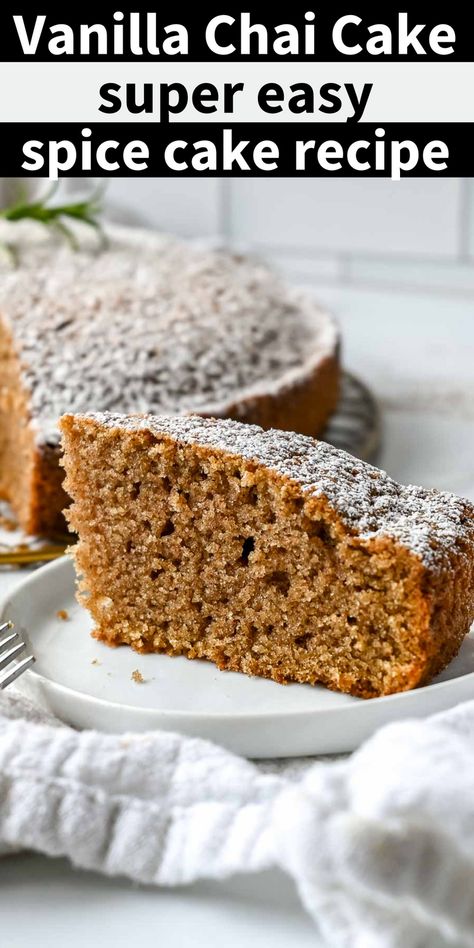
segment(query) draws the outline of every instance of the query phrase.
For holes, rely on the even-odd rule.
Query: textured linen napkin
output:
[[[351,757],[344,760],[257,766],[205,741],[162,732],[134,735],[112,736],[90,731],[77,732],[60,724],[20,696],[10,692],[0,698],[0,852],[5,853],[27,848],[52,856],[67,856],[74,865],[112,875],[121,874],[139,882],[170,886],[278,866],[293,876],[307,910],[312,914],[330,948],[437,948],[445,945],[474,946],[474,701],[424,721],[405,722],[384,727]]]

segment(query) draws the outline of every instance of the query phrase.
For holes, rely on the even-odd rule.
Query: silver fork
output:
[[[32,666],[35,661],[34,655],[29,655],[18,662],[14,662],[27,646],[19,633],[14,630],[13,622],[7,621],[0,625],[0,690],[4,689],[21,676],[26,670]]]

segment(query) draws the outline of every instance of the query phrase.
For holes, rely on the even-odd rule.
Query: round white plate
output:
[[[332,692],[320,686],[283,685],[235,673],[221,672],[209,663],[159,655],[139,655],[127,647],[112,649],[90,637],[91,617],[75,602],[75,579],[72,561],[67,557],[29,575],[1,606],[0,619],[10,618],[27,638],[38,663],[19,680],[22,691],[37,700],[67,724],[113,732],[165,729],[210,739],[242,755],[257,758],[326,754],[351,751],[384,723],[411,717],[422,717],[474,697],[474,633],[467,637],[457,658],[436,682],[415,691],[367,701]],[[136,682],[131,675],[137,669],[144,681]],[[56,614],[65,609],[70,617],[65,621]]]

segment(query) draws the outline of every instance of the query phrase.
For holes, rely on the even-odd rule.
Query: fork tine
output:
[[[12,621],[7,621],[0,625],[0,638],[7,632],[14,628]]]
[[[15,642],[21,638],[18,632],[12,632],[10,635],[3,639],[3,641],[0,637],[0,653],[3,653],[11,645]]]
[[[20,640],[20,642],[3,655],[0,659],[0,670],[6,668],[26,647],[24,642]]]
[[[0,690],[4,689],[11,684],[25,672],[29,668],[34,664],[35,660],[34,656],[30,655],[14,666],[11,671],[4,675],[0,680]]]

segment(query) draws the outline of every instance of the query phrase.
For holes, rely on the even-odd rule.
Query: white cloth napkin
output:
[[[311,763],[293,770],[259,767],[207,742],[161,732],[138,735],[111,736],[93,732],[77,732],[59,724],[19,696],[10,693],[0,698],[0,850],[4,853],[27,848],[53,856],[67,856],[77,866],[111,874],[123,874],[136,881],[169,886],[279,866],[294,878],[305,906],[313,916],[330,948],[436,948],[449,945],[474,947],[474,701],[422,722],[408,722],[386,726],[349,759]]]

